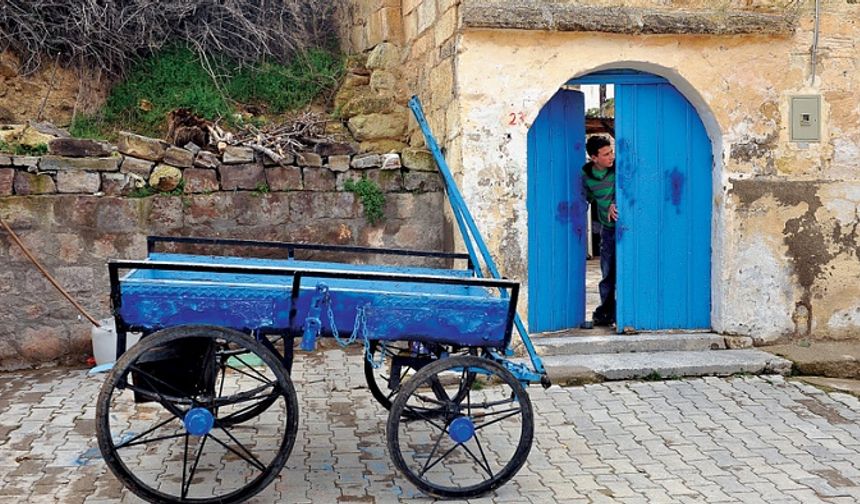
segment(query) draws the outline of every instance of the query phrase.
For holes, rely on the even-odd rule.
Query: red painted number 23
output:
[[[526,117],[524,112],[520,112],[516,113],[511,111],[508,115],[509,120],[507,124],[513,126],[519,124],[526,124]]]

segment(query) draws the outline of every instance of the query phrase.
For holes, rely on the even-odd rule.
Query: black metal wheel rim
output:
[[[488,359],[472,356],[457,356],[441,359],[422,368],[402,387],[392,405],[387,424],[388,449],[393,462],[406,478],[422,491],[435,497],[465,499],[479,496],[497,488],[513,477],[526,461],[533,440],[533,413],[529,397],[517,379],[500,365]],[[460,379],[452,381],[449,377],[457,374]]]
[[[180,326],[162,330],[146,337],[117,361],[101,389],[97,405],[96,431],[100,449],[109,468],[123,484],[140,497],[151,502],[227,503],[244,501],[264,489],[280,472],[294,444],[298,426],[298,405],[292,384],[277,356],[254,339],[231,329],[208,326]]]

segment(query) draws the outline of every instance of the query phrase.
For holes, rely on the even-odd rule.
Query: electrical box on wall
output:
[[[800,95],[790,97],[790,141],[797,142],[816,142],[820,141],[820,96],[816,95]]]

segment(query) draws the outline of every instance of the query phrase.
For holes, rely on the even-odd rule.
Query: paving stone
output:
[[[807,390],[792,382],[755,379],[706,378],[671,382],[620,382],[585,387],[528,389],[536,410],[535,442],[526,465],[514,479],[487,496],[469,502],[658,502],[857,502],[860,486],[860,432],[839,420],[852,414],[851,406],[824,392]],[[256,498],[260,502],[330,502],[346,500],[388,502],[423,499],[422,494],[396,472],[386,453],[384,424],[388,414],[367,394],[360,353],[329,350],[310,356],[297,355],[292,376],[297,389],[301,418],[297,444],[279,479]],[[2,425],[14,423],[15,429],[0,437],[0,484],[6,495],[37,501],[46,495],[63,502],[140,502],[120,486],[101,461],[74,465],[83,452],[96,446],[92,428],[93,407],[103,376],[88,377],[84,370],[65,370],[61,375],[43,371],[0,375]],[[822,417],[814,412],[823,405],[839,414]],[[61,482],[57,494],[45,493],[51,481]],[[766,411],[779,412],[764,423],[755,421]],[[152,457],[153,471],[163,471],[162,460]],[[25,457],[36,457],[32,463],[21,464]],[[508,442],[503,435],[493,442]]]
[[[196,154],[194,161],[194,166],[202,168],[213,169],[218,167],[220,163],[220,160],[217,154],[207,151],[201,151]]]
[[[184,192],[189,193],[207,193],[219,190],[219,184],[215,170],[202,168],[186,168],[183,172],[183,177],[186,183],[184,187]]]
[[[194,157],[194,153],[186,149],[174,146],[169,146],[165,151],[162,163],[181,168],[189,168],[193,165]]]

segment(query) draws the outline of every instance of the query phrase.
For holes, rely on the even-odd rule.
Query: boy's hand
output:
[[[618,219],[618,212],[617,207],[615,203],[611,203],[608,210],[608,215],[610,222],[619,220]]]

